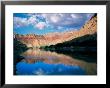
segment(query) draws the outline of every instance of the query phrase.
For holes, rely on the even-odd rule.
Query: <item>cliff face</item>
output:
[[[28,48],[29,47],[35,47],[46,46],[53,45],[67,41],[69,41],[75,38],[83,36],[89,34],[93,34],[97,32],[97,16],[92,17],[86,24],[85,22],[85,25],[79,30],[71,31],[59,33],[51,33],[43,35],[37,35],[33,34],[21,35],[16,34],[14,38],[18,40],[24,44],[26,44]]]

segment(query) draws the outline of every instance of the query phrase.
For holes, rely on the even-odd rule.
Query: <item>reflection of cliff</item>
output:
[[[92,72],[88,74],[95,74],[96,72],[96,63],[91,63],[93,62],[90,63],[86,62],[83,60],[79,60],[75,58],[73,58],[69,56],[63,54],[59,54],[54,52],[46,51],[42,51],[38,49],[33,50],[35,49],[29,49],[29,50],[21,54],[25,59],[21,60],[24,62],[32,64],[39,62],[42,62],[50,64],[61,64],[68,65],[79,66],[87,70],[87,71],[91,71]]]
[[[15,38],[25,44],[29,47],[36,47],[45,46],[54,45],[58,43],[63,43],[61,42],[69,41],[75,38],[83,36],[89,34],[93,34],[97,32],[97,16],[92,17],[86,24],[85,22],[85,25],[79,30],[74,31],[70,31],[59,33],[51,33],[43,35],[37,35],[33,34],[21,35],[17,34],[16,33]]]
[[[36,50],[37,49],[33,50],[33,48],[31,51],[31,49],[27,51],[22,54],[22,57],[23,55],[26,59],[24,60],[29,63],[33,62],[32,63],[34,62],[41,61],[52,64],[53,63],[57,63],[55,64],[61,63],[66,64],[70,65],[68,64],[73,65],[71,64],[76,65],[78,64],[76,63],[80,63],[76,61],[70,57],[62,54],[58,54],[54,52],[46,51],[42,51],[38,49]]]

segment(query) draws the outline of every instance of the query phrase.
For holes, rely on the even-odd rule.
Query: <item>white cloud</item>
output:
[[[78,18],[78,15],[76,14],[71,14],[71,17],[74,19]]]
[[[59,22],[61,18],[57,15],[52,15],[54,16],[50,16],[50,20],[54,23]]]
[[[75,13],[74,14],[70,14],[73,19],[81,19],[85,16],[87,15]]]
[[[75,13],[53,13],[55,14],[51,13],[49,14],[43,14],[44,17],[45,15],[46,20],[46,24],[48,22],[50,24],[54,26],[63,26],[61,27],[66,26],[67,26],[71,25],[69,26],[73,25],[80,24],[80,21],[81,23],[83,19],[84,20],[83,16],[85,15],[83,14],[81,14],[77,13],[79,14]]]
[[[35,16],[32,16],[28,18],[15,17],[14,18],[14,26],[16,27],[20,27],[30,25],[28,24],[35,25],[37,22],[37,20]]]
[[[44,22],[38,22],[38,20],[37,20],[35,15],[30,14],[28,15],[32,15],[28,18],[16,17],[14,17],[14,27],[21,27],[25,26],[32,25],[36,28],[42,30],[40,29],[44,29],[46,27],[46,23]]]
[[[82,13],[83,14],[79,13],[29,13],[28,15],[27,13],[27,18],[18,17],[14,17],[14,23],[15,27],[20,27],[24,26],[31,25],[36,28],[41,30],[45,28],[46,27],[50,27],[50,25],[55,28],[61,29],[65,26],[66,26],[70,27],[69,26],[73,27],[78,25],[79,26],[80,26],[89,19],[90,19],[93,14],[89,13],[88,14]]]
[[[28,25],[28,24],[27,20],[28,22],[27,18],[14,17],[14,23],[15,27],[19,27]]]
[[[41,14],[44,18],[48,17],[46,16],[48,15],[44,13],[42,14]]]
[[[33,25],[37,23],[36,16],[31,16],[28,20],[28,24],[32,24]]]
[[[70,20],[71,21],[65,21],[61,24],[64,25],[70,25],[74,23]]]
[[[40,22],[36,24],[35,27],[41,30],[45,28],[46,27],[46,23],[44,22]]]

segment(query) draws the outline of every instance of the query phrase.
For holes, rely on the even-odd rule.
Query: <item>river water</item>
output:
[[[23,58],[21,59],[15,63],[14,67],[15,71],[14,73],[17,75],[97,75],[97,63],[95,58],[91,56],[86,55],[82,55],[78,54],[74,55],[74,53],[70,55],[58,53],[54,51],[53,52],[51,51],[46,51],[38,49],[28,49],[28,50],[20,54],[20,56]],[[19,57],[15,58],[13,59],[19,59]]]

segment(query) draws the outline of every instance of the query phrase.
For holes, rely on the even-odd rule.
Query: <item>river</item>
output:
[[[18,60],[17,61],[14,66],[14,72],[15,70],[14,74],[17,75],[97,75],[97,63],[96,58],[86,55],[75,54],[75,55],[71,53],[71,55],[66,54],[58,53],[54,51],[53,52],[51,51],[47,51],[39,49],[28,49],[28,50],[20,54],[19,56],[23,58],[19,60],[16,59],[20,59],[19,58],[19,57],[14,58],[14,59]]]

